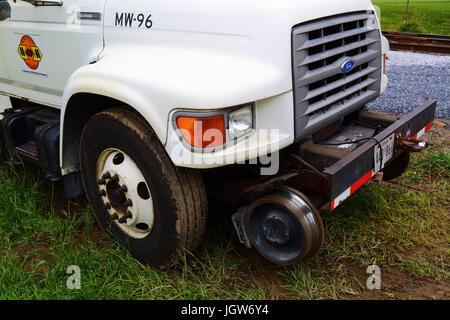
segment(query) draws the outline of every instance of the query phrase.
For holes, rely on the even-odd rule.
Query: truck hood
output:
[[[368,10],[373,10],[373,6],[370,0],[247,0],[201,0],[175,1],[161,0],[163,1],[151,1],[155,14],[155,27],[167,30],[201,32],[238,35],[255,36],[262,31],[266,31],[280,26],[288,32],[294,25],[323,17],[349,12]],[[162,19],[158,23],[158,14]]]
[[[178,70],[177,76],[182,82],[184,73],[202,75],[212,82],[220,71],[224,74],[237,74],[248,77],[250,72],[256,75],[264,74],[266,78],[259,81],[247,80],[253,83],[254,89],[262,92],[261,87],[270,89],[256,96],[249,94],[254,99],[267,97],[286,92],[292,89],[291,59],[292,52],[291,43],[292,28],[298,24],[321,18],[340,14],[374,9],[370,0],[211,0],[154,0],[150,1],[134,0],[107,0],[104,16],[104,38],[105,48],[101,58],[109,58],[112,64],[133,68],[132,63],[140,62],[139,69],[148,69],[148,74],[162,73],[174,72],[169,75],[174,78]],[[151,14],[152,27],[148,29],[144,27],[138,27],[136,22],[131,26],[117,25],[116,16],[122,14],[141,14],[147,17]],[[190,78],[188,82],[197,81],[199,86],[204,85],[199,76],[194,79]],[[249,93],[253,92],[249,85],[242,89]],[[224,92],[221,96],[228,94]]]
[[[168,0],[137,1],[108,0],[104,12],[104,49],[97,62],[81,69],[75,74],[65,93],[66,98],[78,92],[91,92],[108,96],[131,105],[147,118],[163,141],[166,129],[161,123],[168,124],[170,112],[180,109],[212,110],[234,106],[249,102],[256,102],[292,91],[292,49],[291,45],[292,29],[295,25],[324,17],[374,9],[369,0]],[[126,13],[148,17],[151,13],[152,28],[147,28],[134,22],[132,26],[118,25],[116,17]],[[293,110],[293,105],[287,107]]]
[[[169,41],[175,38],[183,38],[189,33],[195,33],[220,36],[244,37],[255,40],[266,39],[272,36],[290,38],[292,27],[297,24],[328,16],[357,11],[373,10],[373,6],[370,0],[236,0],[158,0],[148,1],[132,0],[125,3],[120,0],[108,0],[106,7],[105,18],[106,30],[117,31],[115,24],[116,13],[128,13],[132,12],[136,14],[152,15],[153,26],[147,37],[157,38],[154,33],[159,32],[163,33],[172,32],[182,33],[180,37],[164,37]],[[135,36],[142,37],[141,33],[135,32]],[[191,42],[191,46],[196,44]]]

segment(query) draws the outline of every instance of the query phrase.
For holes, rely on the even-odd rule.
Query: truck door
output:
[[[66,83],[72,73],[80,67],[96,60],[103,48],[103,11],[107,0],[50,0],[46,1],[24,0],[8,0],[11,7],[11,17],[0,22],[0,90],[9,94],[45,104],[60,107],[62,94]]]

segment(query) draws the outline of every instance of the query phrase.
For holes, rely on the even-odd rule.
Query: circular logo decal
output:
[[[19,45],[18,52],[20,56],[24,61],[30,69],[35,70],[39,67],[39,64],[42,58],[42,54],[40,50],[36,45],[33,39],[29,36],[26,35],[22,37]]]
[[[341,70],[346,73],[349,72],[354,69],[355,64],[353,60],[348,60],[344,62],[341,66]]]

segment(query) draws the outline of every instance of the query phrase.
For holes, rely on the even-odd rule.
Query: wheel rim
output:
[[[153,203],[149,187],[141,171],[136,164],[127,154],[120,150],[116,149],[106,149],[100,156],[97,162],[97,179],[99,194],[101,198],[105,209],[115,224],[130,237],[138,239],[142,239],[151,233],[154,223],[154,212]]]

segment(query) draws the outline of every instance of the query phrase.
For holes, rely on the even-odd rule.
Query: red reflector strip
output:
[[[372,170],[367,173],[355,183],[350,187],[350,194],[352,194],[372,178],[374,174],[373,175],[373,170]]]
[[[345,200],[367,182],[375,175],[374,170],[371,170],[353,184],[334,200],[331,203],[331,211],[332,211],[341,203]]]
[[[416,139],[417,139],[421,137],[423,135],[430,130],[432,123],[432,121],[429,123],[422,129],[411,138]]]

